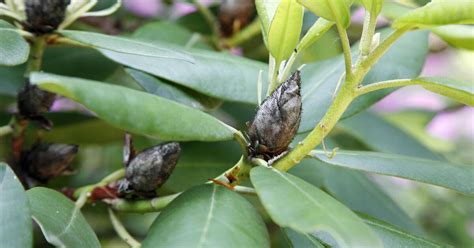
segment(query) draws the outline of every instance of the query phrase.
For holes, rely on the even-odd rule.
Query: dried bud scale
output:
[[[56,30],[61,23],[65,17],[66,8],[70,2],[69,0],[25,0],[26,19],[25,28],[26,30],[39,35],[44,34],[50,33]]]
[[[300,72],[296,71],[283,83],[262,103],[257,112],[253,121],[250,125],[248,130],[248,134],[251,143],[249,149],[250,156],[262,158],[268,161],[286,151],[298,130],[301,118],[302,104],[300,90]]]
[[[172,142],[168,143],[165,143],[145,150],[138,154],[130,161],[126,167],[126,171],[125,180],[121,181],[120,191],[128,193],[131,192],[139,194],[142,193],[153,192],[165,183],[176,166],[180,153],[180,145],[176,142]]]
[[[38,181],[44,183],[53,178],[72,170],[73,169],[69,166],[74,159],[78,151],[78,145],[59,144],[37,143],[29,150],[22,153],[21,162],[21,166],[23,170],[29,177]]]
[[[232,36],[236,32],[237,32],[244,27],[253,19],[255,12],[255,5],[254,0],[223,0],[220,6],[219,11],[219,19],[221,32],[224,37],[228,37]]]
[[[18,94],[17,101],[18,109],[21,115],[30,118],[39,116],[44,113],[48,112],[54,101],[56,95],[52,93],[40,89],[35,85],[31,85],[28,81],[25,86],[21,90]]]

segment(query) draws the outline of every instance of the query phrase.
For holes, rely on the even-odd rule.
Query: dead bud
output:
[[[146,195],[146,193],[153,195],[154,191],[164,184],[169,177],[176,166],[180,153],[180,145],[176,142],[169,143],[165,143],[151,148],[149,148],[138,154],[126,165],[126,172],[125,179],[120,182],[120,187],[119,191],[123,193],[135,193],[139,195]]]
[[[251,143],[249,147],[249,153],[251,157],[261,158],[268,161],[286,151],[297,132],[300,123],[302,106],[300,90],[300,72],[296,71],[268,97],[264,101],[259,108],[252,123],[249,127],[248,134]]]
[[[255,12],[255,5],[253,0],[224,0],[220,6],[219,11],[219,16],[220,28],[222,36],[227,37],[231,37],[233,34],[238,32],[244,27],[253,19]]]
[[[40,117],[43,113],[48,112],[52,105],[55,99],[55,94],[39,89],[36,85],[31,85],[28,81],[25,86],[19,91],[17,98],[17,104],[19,112],[22,116],[32,119]]]
[[[66,8],[70,2],[70,0],[25,0],[25,7],[27,19],[24,25],[25,29],[30,32],[41,35],[51,33],[56,30],[59,25],[63,22],[65,16]]]
[[[53,178],[72,171],[70,165],[78,151],[78,145],[59,144],[37,143],[29,150],[22,153],[21,160],[21,166],[23,170],[29,178],[39,181],[41,183],[45,183]]]

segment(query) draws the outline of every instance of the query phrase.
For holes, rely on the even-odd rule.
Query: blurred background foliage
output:
[[[327,146],[356,150],[379,150],[404,154],[412,145],[453,161],[474,166],[474,108],[460,105],[443,97],[415,86],[397,90],[375,105],[367,112],[341,122],[326,142]],[[391,177],[325,169],[322,164],[318,170],[311,169],[309,174],[304,162],[291,171],[314,184],[324,186],[323,180],[330,180],[342,187],[345,180],[361,180],[368,184],[369,189],[361,187],[357,195],[357,189],[353,189],[352,198],[344,196],[346,188],[328,187],[336,197],[356,210],[368,193],[377,185],[399,205],[421,228],[421,234],[438,241],[460,247],[474,247],[474,200],[449,190]],[[101,32],[117,35],[133,36],[202,49],[215,49],[207,37],[211,32],[208,25],[190,1],[166,0],[125,0],[122,9],[112,16],[104,18],[83,18],[72,27],[76,29]],[[87,114],[83,107],[65,99],[58,99],[47,117],[54,121],[55,127],[52,132],[42,132],[42,139],[51,142],[73,143],[80,145],[80,151],[74,165],[77,170],[75,174],[55,179],[48,186],[53,188],[76,187],[96,182],[106,175],[122,166],[122,146],[123,132]],[[183,154],[174,173],[162,189],[163,194],[178,192],[218,175],[237,161],[240,155],[239,147],[233,142],[204,143],[188,142],[183,144]],[[44,61],[44,71],[64,75],[104,81],[142,90],[148,86],[138,84],[121,66],[107,59],[99,53],[90,49],[63,47],[52,47],[47,50]],[[433,33],[429,35],[430,51],[421,76],[443,76],[470,82],[474,82],[474,51],[452,47]],[[0,123],[7,123],[11,112],[15,110],[15,95],[23,83],[23,65],[13,68],[0,67]],[[225,103],[203,96],[201,103],[204,110],[237,127],[244,128],[245,122],[252,119],[255,107],[236,103]],[[126,247],[125,243],[117,237],[110,224],[103,204],[85,206],[84,213],[105,247]],[[326,33],[323,38],[306,50],[297,63],[306,64],[330,58],[341,53],[337,32],[333,29]],[[222,51],[266,62],[268,58],[268,52],[263,43],[262,36],[258,33],[237,47]],[[139,239],[144,237],[156,214],[122,214],[121,217],[131,233]],[[379,29],[389,24],[389,17],[406,8],[424,5],[428,0],[401,0],[397,1],[386,1],[382,14],[388,18],[381,17],[378,23]],[[360,39],[364,10],[355,5],[349,30],[351,43]],[[269,221],[273,245],[278,248],[287,246],[280,229]],[[135,135],[136,146],[141,150],[160,141]],[[0,139],[0,158],[6,158],[9,153],[8,140]],[[303,34],[317,18],[309,12],[305,14]],[[48,247],[37,227],[34,241],[37,247]],[[219,1],[205,0],[201,1],[218,15]],[[101,9],[115,1],[99,1],[97,8]],[[382,129],[387,130],[391,136],[384,137],[376,134]],[[163,88],[154,90],[162,92],[170,88],[168,82],[163,82]],[[258,200],[250,195],[249,200],[258,205]],[[39,130],[32,126],[28,131],[32,134]],[[398,145],[393,137],[401,137]],[[27,143],[32,144],[35,140],[30,139]],[[189,90],[188,94],[199,94]]]

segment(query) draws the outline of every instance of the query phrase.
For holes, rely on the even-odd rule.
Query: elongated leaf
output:
[[[384,247],[395,247],[399,248],[406,247],[413,247],[434,248],[447,247],[444,245],[440,245],[433,242],[417,236],[400,229],[376,219],[365,215],[360,215],[364,222],[375,232],[378,237],[382,240]],[[291,241],[296,240],[299,244],[303,242],[305,246],[295,246],[298,247],[320,247],[314,245],[313,241],[324,238],[325,237],[317,234],[307,234],[304,236],[300,235],[297,240],[294,238],[295,234],[293,234]],[[336,244],[330,243],[325,246],[326,247],[328,246],[336,248],[341,247]]]
[[[156,44],[150,44],[145,42],[114,36],[110,36],[102,34],[82,31],[61,31],[61,34],[71,39],[98,49],[103,49],[125,54],[130,54],[166,60],[178,60],[193,64],[194,62],[193,58],[183,53],[164,47],[157,46]]]
[[[444,245],[440,245],[433,242],[406,232],[402,230],[381,221],[367,216],[361,216],[365,223],[369,225],[376,233],[383,242],[385,247],[434,247],[447,247]]]
[[[396,19],[392,25],[395,28],[401,28],[407,26],[411,28],[415,28],[417,27],[421,28],[452,24],[474,24],[474,1],[468,0],[459,0],[455,1],[445,0],[434,0],[423,7],[415,9],[404,15]]]
[[[454,47],[462,48],[470,50],[474,50],[474,27],[469,25],[445,25],[447,26],[442,26],[431,29],[433,33],[434,33],[440,37],[449,44]]]
[[[157,137],[164,140],[193,140],[208,141],[227,140],[231,139],[235,130],[216,119],[206,114],[191,108],[163,98],[142,92],[118,86],[111,85],[98,82],[43,73],[35,73],[31,75],[31,82],[46,90],[62,95],[82,104],[95,113],[102,119],[117,127],[139,134]]]
[[[425,145],[403,130],[374,113],[368,112],[366,111],[350,118],[344,120],[338,123],[339,128],[353,136],[373,150],[388,153],[392,153],[409,156],[418,157],[435,160],[442,160],[441,156],[428,149]]]
[[[281,0],[256,0],[255,2],[256,8],[262,28],[262,33],[265,45],[266,44],[268,43],[268,35],[270,28],[270,24],[271,24],[279,4],[280,4]]]
[[[224,171],[237,161],[238,161],[241,155],[241,149],[236,142],[229,141],[225,142],[214,142],[210,143],[194,142],[187,142],[181,144],[182,151],[176,167],[169,179],[163,187],[166,190],[173,192],[180,192],[188,189],[194,186],[199,185],[211,178],[217,177]]]
[[[328,165],[323,162],[315,160],[313,165],[319,168],[324,178],[324,188],[334,197],[355,211],[361,212],[385,221],[413,233],[421,233],[421,229],[417,225],[399,206],[393,199],[380,189],[380,187],[372,181],[363,173],[336,167]]]
[[[164,21],[158,21],[149,23],[141,27],[136,31],[134,35],[140,37],[144,40],[151,41],[158,41],[180,45],[184,47],[193,47],[203,49],[212,50],[212,48],[204,42],[203,37],[197,33],[193,33],[189,30],[175,23]]]
[[[302,70],[302,89],[303,111],[299,132],[305,132],[313,129],[325,113],[332,102],[333,96],[336,89],[337,83],[344,71],[344,58],[341,56],[324,61],[306,65]],[[414,78],[418,76],[421,70],[428,52],[428,32],[413,32],[406,35],[396,42],[371,70],[362,83],[367,84],[388,80],[404,78]],[[346,112],[345,117],[346,118],[362,111],[381,99],[393,90],[382,90],[373,92],[356,99]],[[389,30],[383,30],[381,35],[386,37]],[[357,45],[351,49],[357,51]]]
[[[391,154],[371,152],[345,151],[338,151],[335,157],[330,159],[321,151],[314,151],[309,154],[314,157],[329,164],[346,168],[386,175],[399,177],[426,183],[448,188],[467,194],[474,195],[474,185],[471,183],[474,178],[474,168],[470,167],[451,163],[406,156]]]
[[[16,96],[19,90],[23,85],[25,80],[24,77],[25,67],[23,66],[13,66],[15,67],[7,66],[0,66],[0,75],[2,75],[0,81],[0,95],[15,96]]]
[[[33,218],[40,227],[47,241],[52,245],[64,247],[100,247],[100,244],[94,232],[81,213],[80,209],[76,208],[73,202],[72,202],[62,194],[56,191],[49,189],[40,187],[36,187],[27,191],[27,193]]]
[[[282,0],[279,4],[272,22],[271,23],[268,38],[268,47],[271,54],[275,59],[278,62],[288,59],[296,47],[300,37],[303,21],[303,14],[304,12],[303,7],[294,0]]]
[[[328,21],[323,18],[318,18],[318,19],[311,27],[306,33],[298,44],[297,48],[297,52],[303,51],[304,50],[313,44],[321,38],[334,24],[334,22],[332,22]]]
[[[257,100],[257,81],[259,70],[266,70],[267,66],[263,63],[239,57],[221,53],[197,49],[185,49],[194,59],[196,63],[192,64],[181,60],[166,60],[155,58],[120,53],[108,50],[101,49],[102,53],[109,58],[117,62],[168,80],[175,83],[185,86],[203,94],[221,99],[238,102],[256,104]],[[160,42],[161,45],[178,49],[178,47],[171,44],[167,44]],[[134,38],[141,39],[138,35]],[[147,36],[142,39],[150,39]]]
[[[202,110],[211,110],[215,108],[221,104],[221,101],[201,94],[186,88],[168,84],[150,75],[140,71],[132,69],[126,69],[125,71],[146,91],[155,95],[163,97],[183,104],[188,106]]]
[[[305,7],[318,16],[320,16],[328,20],[336,22],[339,20],[341,20],[343,26],[348,27],[350,23],[350,13],[349,8],[353,1],[351,0],[296,0],[300,3]]]
[[[418,78],[416,81],[421,84],[425,88],[434,92],[448,97],[459,102],[472,106],[474,106],[474,82],[467,82],[457,81],[449,79],[443,78]]]
[[[290,228],[285,228],[284,231],[286,235],[291,243],[292,247],[297,248],[324,248],[325,246],[317,238],[310,234],[306,234],[300,233],[295,231]]]
[[[5,66],[12,66],[22,64],[28,59],[30,48],[27,42],[23,38],[20,34],[18,34],[15,30],[6,28],[7,29],[0,29],[0,66],[4,65]]]
[[[14,173],[7,164],[0,162],[0,238],[1,246],[6,247],[32,247],[33,241],[31,215],[27,197],[22,185]]]
[[[381,15],[391,20],[395,19],[405,14],[413,9],[412,7],[398,2],[386,1],[385,0],[381,11]]]
[[[319,189],[296,177],[272,168],[257,167],[252,169],[250,174],[252,182],[263,205],[272,218],[279,226],[291,228],[302,233],[309,233],[320,232],[329,233],[341,246],[348,247],[378,247],[382,245],[373,232],[353,213],[343,205],[332,198]]]
[[[215,185],[202,185],[194,188],[183,193],[161,212],[151,227],[145,239],[142,244],[144,248],[151,247],[265,247],[270,247],[269,238],[263,221],[251,204],[240,195],[221,186]]]
[[[382,0],[361,0],[362,4],[364,5],[365,9],[371,13],[371,15],[377,15],[381,10],[384,3],[384,1]]]
[[[104,80],[118,69],[119,65],[108,59],[96,50],[82,47],[59,47],[53,46],[46,49],[43,60],[42,71],[67,76],[83,78],[94,80]]]

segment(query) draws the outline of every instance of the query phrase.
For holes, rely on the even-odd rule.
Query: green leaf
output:
[[[470,50],[474,50],[474,27],[469,25],[445,25],[447,26],[442,26],[431,29],[431,31],[440,37],[449,44],[454,47],[467,49]]]
[[[371,227],[376,233],[383,242],[385,247],[434,247],[447,247],[444,245],[440,245],[433,242],[406,232],[400,229],[395,227],[376,219],[365,216],[361,216],[365,223]]]
[[[433,0],[433,1],[422,7],[413,10],[398,18],[393,22],[392,26],[397,29],[406,27],[411,28],[424,28],[443,25],[454,24],[474,24],[474,1],[470,0],[459,0],[455,1],[445,0]]]
[[[313,186],[303,180],[291,175],[272,168],[265,168],[260,166],[252,169],[250,174],[251,180],[263,205],[272,218],[279,226],[291,228],[299,232],[304,233],[327,232],[342,246],[347,247],[380,247],[381,243],[372,231],[357,216],[342,204],[338,202],[316,187]]]
[[[32,247],[33,241],[31,215],[27,197],[22,185],[14,173],[7,164],[0,162],[0,238],[0,242],[3,247]]]
[[[399,206],[393,199],[389,196],[376,184],[363,173],[332,166],[320,161],[314,160],[312,166],[318,168],[324,178],[324,188],[335,198],[353,210],[364,213],[382,220],[414,233],[422,233],[421,229]]]
[[[136,55],[146,57],[150,57],[167,61],[170,60],[177,60],[192,64],[194,62],[193,58],[186,54],[164,47],[158,46],[158,45],[116,36],[111,36],[97,33],[81,31],[61,31],[60,33],[66,37],[73,40],[97,49],[103,49],[125,54]]]
[[[325,248],[325,247],[318,238],[317,238],[310,234],[306,234],[300,233],[295,231],[290,228],[285,228],[284,231],[293,248]]]
[[[271,54],[278,63],[287,59],[288,59],[295,49],[298,43],[300,37],[303,21],[303,17],[304,11],[303,7],[294,0],[282,0],[278,6],[274,17],[271,23],[268,36],[268,47]]]
[[[298,44],[297,47],[297,51],[300,52],[304,50],[309,47],[317,41],[329,30],[330,30],[334,23],[326,20],[323,18],[318,18],[318,19],[311,27],[306,33]]]
[[[474,106],[474,84],[471,82],[467,82],[457,81],[449,79],[443,78],[432,78],[426,77],[428,78],[419,78],[415,80],[426,89],[434,92],[448,97],[459,102],[472,106]]]
[[[351,135],[375,151],[400,154],[402,155],[418,157],[435,160],[442,160],[441,156],[433,152],[408,133],[374,113],[366,111],[338,123],[338,127]]]
[[[157,78],[143,72],[137,70],[131,69],[125,69],[126,72],[146,91],[155,95],[172,100],[197,109],[204,110],[211,110],[221,105],[221,101],[201,94],[191,90],[183,87],[179,88],[178,86],[174,85],[168,84]]]
[[[27,61],[30,49],[29,44],[24,40],[22,36],[13,29],[5,28],[0,28],[0,66],[12,66],[22,64]]]
[[[395,19],[414,9],[411,7],[401,3],[389,1],[384,1],[384,3],[381,11],[381,15],[391,20]]]
[[[473,167],[456,164],[448,162],[442,162],[438,161],[392,154],[372,152],[346,151],[338,151],[336,155],[330,160],[323,151],[312,151],[310,155],[329,164],[345,168],[386,175],[404,178],[452,189],[470,195],[474,195],[474,186],[471,181],[474,177],[474,169]]]
[[[242,155],[240,147],[236,142],[228,141],[226,142],[214,142],[210,143],[192,142],[181,143],[182,151],[176,167],[169,179],[163,187],[165,190],[173,192],[180,192],[188,189],[194,186],[199,185],[211,178],[215,178],[228,169],[230,165],[234,164]]]
[[[152,225],[142,245],[143,248],[152,247],[264,247],[270,247],[269,237],[264,222],[253,207],[246,199],[234,192],[229,190],[224,187],[213,184],[207,184],[195,187],[183,193],[162,211]]]
[[[302,93],[303,109],[302,118],[299,130],[300,133],[312,130],[321,119],[326,112],[332,102],[333,96],[336,89],[337,83],[344,71],[344,60],[342,55],[328,60],[306,65],[302,70]],[[412,32],[407,34],[395,43],[370,71],[363,81],[364,85],[382,81],[404,78],[414,78],[418,76],[422,69],[428,52],[428,32]],[[366,109],[381,99],[393,90],[382,90],[369,93],[356,99],[346,112],[344,118],[349,117]],[[381,35],[387,37],[389,30],[383,30]],[[357,46],[353,46],[352,51],[358,51]]]
[[[20,89],[23,85],[25,80],[24,76],[25,68],[24,66],[16,66],[12,67],[8,66],[0,66],[1,83],[0,84],[0,95],[14,96],[15,97]]]
[[[83,216],[79,208],[76,208],[73,202],[60,193],[50,189],[41,187],[37,187],[27,191],[27,193],[33,218],[40,227],[47,241],[52,245],[64,247],[100,247],[100,244],[94,232]]]
[[[95,50],[82,47],[57,47],[53,46],[46,49],[43,60],[42,71],[67,76],[83,78],[94,80],[104,80],[115,72],[119,67],[119,65],[111,61]]]
[[[360,218],[375,232],[378,237],[382,240],[384,247],[411,247],[435,248],[447,247],[444,245],[440,245],[433,242],[417,236],[400,229],[376,219],[364,215],[360,215]],[[325,246],[320,246],[322,243],[316,243],[319,239],[324,237],[317,234],[307,234],[303,235],[292,231],[292,233],[285,230],[290,240],[292,241],[295,248],[317,247],[340,247],[336,245],[331,243],[325,244]]]
[[[382,9],[384,2],[383,0],[361,0],[362,3],[365,9],[371,13],[371,15],[373,15],[375,16],[379,14]]]
[[[257,100],[257,83],[258,75],[260,70],[267,70],[267,65],[263,63],[227,54],[197,49],[186,49],[184,50],[194,58],[195,63],[193,64],[180,60],[165,60],[157,58],[147,57],[121,53],[102,49],[100,51],[109,58],[117,62],[128,66],[151,74],[189,88],[206,95],[225,100],[245,103],[256,104]],[[182,47],[176,46],[170,44],[160,43],[161,45],[176,49],[183,49]],[[134,38],[141,39],[138,35]]]
[[[296,0],[301,4],[315,14],[328,20],[336,22],[341,21],[344,27],[348,27],[350,24],[350,11],[349,9],[353,1],[354,0]]]
[[[270,24],[271,24],[278,7],[281,1],[282,0],[255,0],[256,9],[258,14],[259,18],[262,28],[262,33],[264,42],[267,46],[268,42],[268,35],[270,28]]]
[[[213,48],[206,44],[200,34],[196,33],[193,33],[189,30],[175,23],[164,21],[158,21],[149,23],[139,28],[133,35],[147,41],[168,43],[178,45],[185,47],[192,47],[210,50]]]
[[[160,97],[123,87],[106,84],[100,82],[60,76],[43,73],[33,73],[30,81],[45,90],[62,95],[82,104],[95,113],[99,117],[112,125],[137,134],[156,137],[165,140],[171,140],[182,141],[191,140],[208,141],[229,140],[233,137],[234,129],[211,116],[194,109]]]

